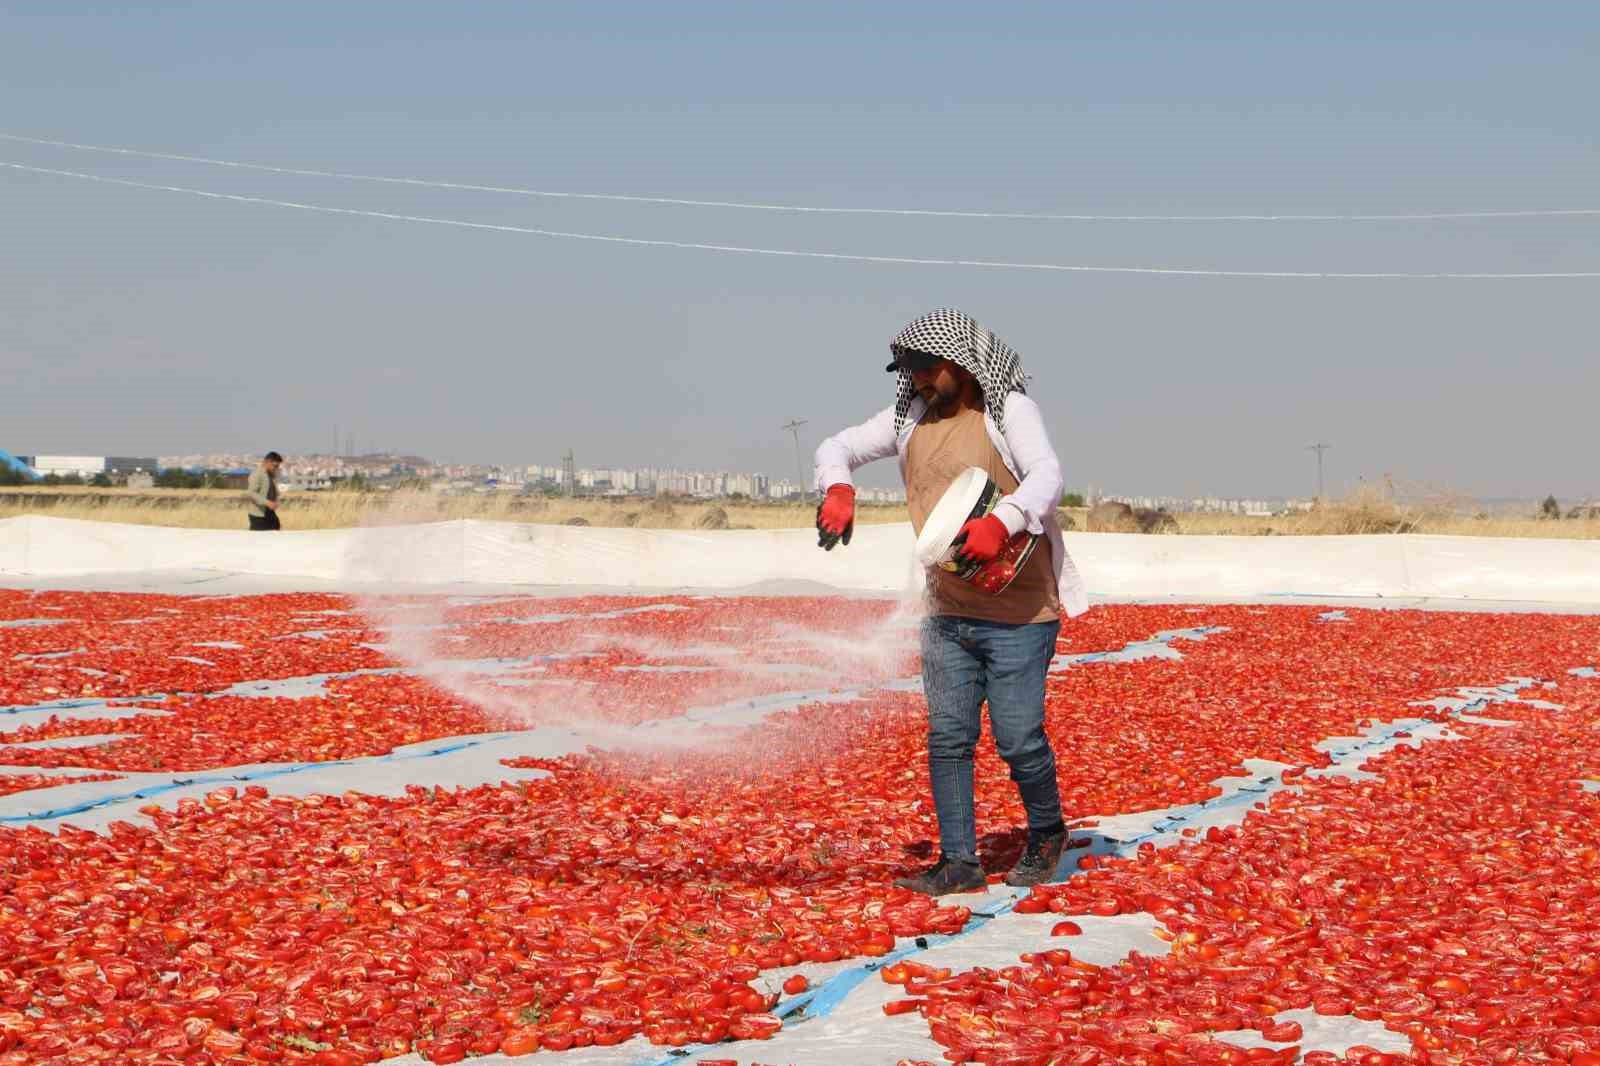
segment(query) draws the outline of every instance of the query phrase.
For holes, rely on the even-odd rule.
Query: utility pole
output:
[[[1330,444],[1319,442],[1307,446],[1307,450],[1315,451],[1317,459],[1317,491],[1316,500],[1321,501],[1324,497],[1324,453],[1332,447]]]
[[[806,424],[808,420],[800,420],[792,419],[781,428],[791,432],[794,437],[798,483],[801,494],[802,502],[808,502],[809,498],[804,475],[804,469],[798,435],[799,428]]]

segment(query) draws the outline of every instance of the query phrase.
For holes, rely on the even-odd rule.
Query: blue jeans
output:
[[[942,615],[924,621],[921,638],[923,683],[929,710],[928,748],[931,785],[939,824],[941,852],[948,858],[977,862],[977,846],[974,810],[974,754],[981,730],[982,705],[988,700],[991,726],[999,755],[1007,762],[1026,810],[1030,836],[1055,831],[1062,823],[1055,758],[1044,729],[1045,674],[1053,657],[1060,621],[1015,625]]]

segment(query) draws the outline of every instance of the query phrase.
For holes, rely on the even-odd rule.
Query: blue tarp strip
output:
[[[224,785],[265,780],[314,769],[352,765],[359,761],[406,761],[443,755],[481,745],[485,740],[468,740],[424,752],[402,755],[390,754],[364,758],[288,764],[237,774],[200,773],[161,784],[145,786],[132,792],[105,797],[68,807],[19,816],[0,816],[0,824],[17,824],[63,818],[131,800],[145,799],[179,789],[199,785]]]
[[[958,933],[948,936],[929,936],[858,967],[840,972],[815,988],[778,1004],[772,1011],[786,1024],[825,1017],[840,1005],[849,994],[881,967],[968,935],[1000,915],[1013,910],[1019,897],[1007,897],[973,909],[973,919]],[[1133,854],[1141,844],[1155,841],[1183,827],[1194,816],[1259,802],[1276,792],[1299,786],[1262,779],[1231,794],[1172,809],[1168,818],[1137,837],[1115,841],[1108,854],[1123,857]],[[1395,723],[1381,732],[1371,734],[1349,748],[1330,754],[1337,762],[1387,743],[1416,726],[1415,720]],[[696,1044],[674,1049],[662,1056],[639,1060],[637,1066],[671,1066],[688,1056],[713,1050],[717,1045]],[[1494,702],[1487,696],[1467,702],[1457,713],[1470,713]],[[1507,698],[1515,698],[1517,688],[1500,686]],[[1069,878],[1083,872],[1075,868],[1068,873]]]

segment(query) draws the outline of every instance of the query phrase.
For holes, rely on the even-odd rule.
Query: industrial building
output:
[[[23,456],[18,458],[40,476],[51,476],[69,477],[76,475],[84,479],[88,479],[100,474],[111,476],[126,476],[139,473],[154,474],[159,470],[158,460],[153,457],[40,455],[31,457]]]

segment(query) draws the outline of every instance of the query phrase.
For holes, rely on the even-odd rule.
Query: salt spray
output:
[[[769,715],[847,691],[864,692],[893,681],[905,685],[928,606],[925,577],[907,550],[907,577],[891,612],[879,622],[866,622],[842,599],[844,623],[838,629],[788,623],[773,626],[770,636],[706,631],[688,646],[646,636],[615,634],[586,625],[581,615],[540,628],[558,639],[541,641],[537,656],[474,661],[461,655],[463,609],[477,603],[506,603],[506,597],[399,597],[381,592],[412,584],[446,536],[432,495],[399,493],[386,507],[367,511],[346,552],[344,570],[354,585],[379,590],[355,596],[359,614],[384,635],[383,652],[420,677],[513,729],[555,725],[572,731],[592,746],[619,751],[677,753],[725,749],[735,735]],[[743,674],[770,673],[793,677],[794,684],[770,696],[750,696],[748,684],[707,679],[680,716],[637,725],[610,723],[599,687],[577,678],[541,677],[549,660],[610,654],[655,661],[638,669],[720,671],[724,665]],[[800,650],[799,658],[823,659],[823,665],[782,659],[785,647]],[[710,662],[712,667],[654,666],[684,659]]]

